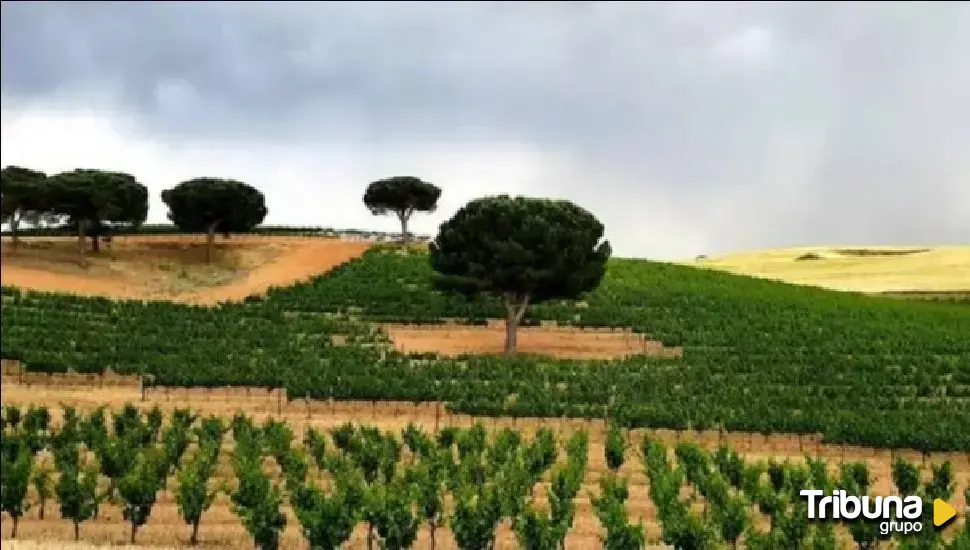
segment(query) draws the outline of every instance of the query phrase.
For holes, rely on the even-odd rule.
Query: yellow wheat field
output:
[[[683,263],[691,266],[721,270],[733,273],[773,279],[796,284],[810,285],[839,290],[872,293],[913,291],[930,292],[970,292],[970,245],[960,246],[836,246],[791,248],[744,252],[707,258],[703,257]]]

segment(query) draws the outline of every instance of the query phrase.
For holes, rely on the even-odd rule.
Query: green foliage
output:
[[[272,483],[269,477],[262,469],[261,443],[259,439],[260,430],[255,429],[247,418],[237,417],[234,421],[233,432],[236,443],[232,459],[238,483],[236,490],[231,495],[233,513],[238,515],[258,550],[275,550],[279,548],[280,535],[286,524],[286,518],[280,510],[282,503],[282,491]]]
[[[416,465],[406,470],[405,475],[414,489],[416,504],[421,518],[429,524],[432,544],[434,548],[437,528],[442,522],[444,510],[445,477],[447,473],[444,466],[444,460],[433,447],[422,447],[424,452]]]
[[[520,197],[512,198],[504,195],[472,200],[441,226],[439,235],[430,245],[430,264],[440,276],[435,278],[438,288],[457,292],[469,296],[485,293],[501,297],[505,303],[508,329],[506,352],[515,352],[515,329],[530,305],[557,298],[576,298],[596,287],[603,278],[611,251],[609,243],[602,240],[604,227],[591,213],[568,201]]]
[[[305,434],[304,440],[304,444],[313,460],[315,465],[320,469],[324,468],[327,451],[326,439],[324,435],[312,427],[308,427]]]
[[[319,548],[323,550],[335,550],[341,547],[350,537],[358,521],[361,506],[360,497],[362,489],[354,476],[341,476],[329,496],[312,484],[303,485],[293,491],[290,500],[304,536],[312,548]]]
[[[745,465],[743,460],[739,454],[725,445],[719,445],[714,457],[714,463],[717,468],[733,487],[737,489],[741,488],[743,474]]]
[[[22,221],[32,221],[47,209],[47,205],[44,201],[47,196],[45,186],[47,176],[42,172],[17,166],[8,166],[0,170],[0,223],[9,225],[15,248],[17,244],[18,228]]]
[[[236,513],[240,515],[243,524],[252,537],[257,547],[261,550],[274,550],[278,548],[280,535],[286,524],[286,517],[281,513],[282,497],[279,487],[271,486],[264,494],[263,498],[254,506],[247,508],[235,508]]]
[[[893,463],[892,468],[893,482],[900,495],[915,495],[920,483],[919,472],[917,467],[902,457],[897,457]]]
[[[638,550],[644,547],[645,541],[644,527],[642,523],[635,525],[628,523],[625,505],[629,493],[626,481],[610,473],[603,476],[600,481],[601,496],[591,499],[597,517],[606,531],[606,535],[602,539],[604,550]]]
[[[930,502],[936,499],[948,500],[953,494],[956,484],[952,464],[950,461],[946,461],[941,464],[931,464],[932,477],[925,487],[925,494]]]
[[[494,548],[497,525],[510,524],[522,547],[565,550],[565,539],[576,513],[575,500],[586,476],[589,442],[586,432],[576,431],[564,442],[565,460],[556,461],[557,441],[552,431],[540,430],[531,440],[509,428],[489,432],[480,424],[467,429],[450,428],[436,441],[412,424],[398,438],[370,427],[350,424],[336,428],[331,449],[320,432],[308,431],[302,446],[293,441],[291,429],[273,420],[259,426],[242,413],[232,419],[233,441],[232,464],[238,483],[230,495],[233,508],[259,548],[278,548],[286,521],[281,509],[286,495],[310,548],[340,548],[359,523],[368,522],[373,541],[385,549],[411,547],[422,521],[433,527],[449,524],[460,548]],[[180,514],[193,531],[189,542],[195,545],[199,522],[220,489],[211,485],[224,432],[223,422],[179,409],[166,418],[158,409],[144,413],[130,405],[110,414],[100,408],[85,416],[65,407],[60,425],[51,427],[47,408],[5,407],[0,452],[4,512],[23,514],[26,488],[32,481],[35,443],[38,452],[50,451],[59,474],[54,492],[64,519],[74,522],[76,537],[81,523],[95,516],[105,494],[98,493],[99,469],[81,460],[84,440],[111,450],[119,440],[131,444],[135,459],[119,478],[115,492],[133,532],[148,519],[164,477],[175,468],[178,484],[172,492]],[[677,548],[720,548],[744,541],[744,548],[833,550],[837,544],[832,524],[807,520],[807,503],[797,495],[802,488],[832,486],[823,461],[743,463],[736,452],[722,445],[712,454],[694,443],[680,442],[670,454],[663,443],[646,435],[640,444],[650,495],[662,528],[663,542]],[[630,524],[625,504],[629,494],[625,480],[609,472],[600,476],[600,491],[591,497],[593,508],[605,531],[604,548],[643,548],[643,525]],[[967,529],[943,537],[932,525],[932,506],[924,506],[923,531],[893,540],[889,545],[909,550],[966,550]],[[930,463],[927,483],[918,491],[921,496],[951,498],[954,486],[953,465]],[[836,485],[852,494],[862,494],[871,483],[868,466],[863,462],[843,464]],[[878,522],[847,521],[845,530],[862,548],[876,548],[892,537],[880,535]],[[755,503],[770,517],[771,532],[759,533],[751,526],[750,503]],[[263,469],[267,453],[280,462],[286,484],[278,485]],[[171,451],[177,432],[190,434],[189,453],[181,460]],[[539,506],[533,498],[533,485],[547,479],[547,506]],[[326,492],[307,479],[318,473],[327,479]],[[896,461],[896,479],[914,466]],[[446,518],[446,500],[454,500],[454,514]],[[314,457],[319,472],[310,472],[310,456]],[[369,484],[365,479],[365,466],[372,473]]]
[[[53,213],[67,217],[79,236],[90,235],[94,237],[103,230],[104,223],[138,226],[145,221],[148,211],[148,190],[130,174],[92,169],[78,169],[51,175],[44,187],[46,208]],[[97,246],[97,240],[93,239],[93,243]]]
[[[456,542],[461,550],[491,550],[494,546],[495,530],[502,517],[500,488],[491,483],[476,485],[464,485],[458,489],[454,495],[455,499],[455,509],[450,521],[450,526]]]
[[[718,524],[722,538],[735,546],[740,536],[752,525],[748,508],[750,503],[743,495],[734,495],[727,498],[723,507],[716,508],[714,515]]]
[[[626,447],[625,437],[621,428],[615,424],[611,423],[608,427],[604,449],[605,449],[605,459],[609,469],[616,472],[623,464]]]
[[[369,505],[372,510],[371,517],[372,524],[380,538],[380,546],[382,550],[403,550],[411,547],[416,539],[420,521],[412,510],[414,501],[409,485],[402,479],[396,479],[389,483],[378,485],[371,495],[372,499]]]
[[[269,297],[246,304],[204,308],[162,303],[124,302],[4,290],[0,357],[23,361],[29,370],[99,372],[106,368],[125,374],[150,373],[157,385],[286,387],[288,396],[362,400],[445,401],[453,412],[490,415],[602,418],[612,396],[617,402],[615,421],[625,427],[696,428],[700,426],[729,430],[824,434],[828,441],[933,451],[970,449],[970,435],[963,427],[970,403],[962,392],[970,385],[970,310],[940,304],[916,303],[830,292],[645,261],[612,259],[601,287],[585,297],[586,306],[556,300],[530,307],[523,324],[552,320],[562,325],[627,326],[672,345],[685,344],[684,358],[672,360],[638,356],[616,361],[573,361],[526,357],[431,358],[427,368],[414,368],[410,358],[381,349],[383,338],[369,325],[349,319],[347,313],[369,320],[433,322],[448,317],[478,322],[507,315],[500,300],[484,297],[471,303],[431,289],[432,272],[424,254],[403,256],[374,250],[311,283],[272,291]],[[351,345],[333,346],[327,341],[334,335],[346,335]]]
[[[818,523],[811,526],[809,530],[809,534],[806,540],[806,548],[810,550],[836,550],[838,546],[834,526],[828,523]]]
[[[521,449],[522,457],[525,469],[533,483],[538,478],[555,463],[557,456],[557,449],[555,436],[552,430],[547,427],[541,427],[537,432],[535,438]],[[503,462],[507,463],[515,458],[514,448],[511,454]],[[494,443],[492,447],[501,445],[501,438]],[[519,441],[516,434],[516,441]]]
[[[8,458],[8,452],[0,453],[0,511],[7,513],[12,518],[13,524],[11,537],[15,538],[20,517],[27,511],[29,505],[26,499],[33,468],[33,455],[25,445],[19,445],[18,450],[12,459]]]
[[[408,239],[407,223],[415,212],[434,212],[441,194],[441,189],[434,185],[415,177],[407,176],[399,176],[384,179],[373,182],[367,187],[363,199],[364,203],[373,215],[385,215],[393,212],[400,220],[402,227],[402,241],[407,245]]]
[[[39,510],[38,519],[44,520],[47,502],[53,495],[52,477],[51,476],[52,472],[46,465],[42,464],[37,466],[32,479],[33,486],[38,498],[38,506]]]
[[[440,233],[430,247],[431,266],[443,276],[466,282],[469,288],[502,296],[510,294],[520,297],[528,296],[532,304],[555,298],[573,298],[591,290],[602,280],[610,250],[608,242],[601,242],[604,228],[589,212],[569,202],[521,197],[495,196],[471,201],[440,227]]]
[[[558,550],[562,547],[559,528],[554,519],[542,514],[530,505],[526,505],[521,514],[517,516],[513,525],[517,538],[523,549],[528,550]]]
[[[162,200],[169,209],[168,218],[178,227],[187,232],[204,232],[208,235],[206,260],[211,261],[214,233],[221,233],[227,238],[233,233],[250,231],[262,222],[268,212],[263,193],[244,183],[233,180],[203,177],[185,181],[161,193]]]
[[[79,530],[80,524],[94,517],[97,513],[103,497],[98,492],[98,482],[99,472],[95,465],[82,465],[76,447],[70,450],[65,449],[54,456],[58,459],[59,478],[55,488],[61,517],[73,521],[75,540],[79,540]]]
[[[151,446],[137,456],[136,463],[119,481],[117,489],[119,497],[122,502],[122,510],[123,516],[131,525],[130,543],[134,545],[138,529],[147,523],[157,498],[157,493],[165,479],[159,472],[167,472],[164,453]]]
[[[210,490],[208,486],[216,464],[219,448],[217,444],[202,441],[196,453],[182,468],[178,473],[178,486],[175,493],[175,499],[180,517],[191,527],[190,538],[190,544],[195,545],[198,541],[198,533],[202,515],[210,508],[218,494],[218,490]]]
[[[249,231],[262,222],[268,212],[263,194],[251,186],[239,181],[215,178],[197,178],[180,183],[171,189],[163,191],[161,195],[162,200],[169,209],[169,218],[177,228],[189,232],[213,232],[226,234]]]

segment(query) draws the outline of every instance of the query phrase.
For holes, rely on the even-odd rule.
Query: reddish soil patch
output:
[[[88,264],[83,267],[77,264],[73,238],[24,238],[19,251],[13,253],[8,238],[4,240],[0,278],[5,285],[35,290],[102,296],[119,299],[158,299],[197,304],[213,304],[223,301],[238,301],[252,295],[262,294],[270,287],[289,286],[325,272],[362,254],[372,243],[320,238],[240,236],[217,241],[215,260],[210,264],[204,263],[204,236],[152,236],[117,237],[110,248],[88,258]]]
[[[630,331],[583,329],[572,327],[521,327],[518,332],[518,352],[545,355],[562,358],[585,359],[617,359],[639,354],[672,358],[682,356],[682,348],[666,348],[662,344]],[[399,351],[420,353],[435,352],[446,355],[501,353],[504,349],[505,331],[504,323],[500,321],[485,326],[441,325],[382,325]]]

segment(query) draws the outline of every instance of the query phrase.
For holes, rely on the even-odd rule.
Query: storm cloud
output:
[[[415,222],[415,230],[429,233],[466,200],[491,192],[568,197],[599,215],[618,254],[674,258],[746,248],[820,244],[970,244],[970,3],[523,3],[51,2],[2,3],[2,161],[52,171],[82,165],[131,171],[156,193],[182,179],[202,175],[236,177],[265,190],[272,222],[393,229],[393,220],[373,220],[359,201],[367,182],[390,175],[411,174],[433,181],[445,189],[439,213]],[[149,219],[163,221],[166,213],[155,198]]]

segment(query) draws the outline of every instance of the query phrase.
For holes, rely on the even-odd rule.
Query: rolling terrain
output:
[[[87,257],[85,266],[78,265],[74,237],[23,237],[15,251],[9,239],[3,239],[0,275],[4,285],[33,290],[126,299],[162,300],[195,304],[213,304],[224,301],[238,301],[263,292],[273,286],[288,286],[323,272],[364,252],[370,243],[336,239],[297,237],[237,236],[218,243],[213,263],[205,263],[204,238],[199,236],[135,235],[116,237],[108,248]]]
[[[725,273],[728,263],[709,269],[631,259],[611,259],[604,284],[579,302],[551,302],[531,308],[524,321],[523,354],[512,359],[495,355],[499,345],[489,325],[504,315],[500,304],[487,298],[470,301],[432,291],[427,255],[369,243],[316,238],[235,236],[224,244],[220,278],[211,278],[192,261],[194,237],[132,237],[82,270],[51,248],[27,246],[11,264],[4,248],[2,305],[3,404],[70,404],[88,411],[102,403],[116,410],[128,402],[171,409],[183,405],[228,419],[237,412],[284,419],[299,433],[307,424],[331,428],[343,421],[364,422],[399,432],[411,421],[429,430],[481,421],[489,428],[553,426],[564,434],[583,428],[591,433],[590,468],[584,487],[593,491],[603,469],[604,421],[629,429],[630,458],[621,473],[631,481],[629,514],[644,521],[653,540],[662,532],[636,448],[642,433],[660,435],[672,446],[682,439],[702,441],[709,450],[724,440],[751,460],[811,456],[868,461],[880,495],[891,489],[891,457],[903,451],[914,460],[951,461],[957,469],[955,504],[963,510],[962,490],[968,487],[970,439],[970,309],[959,303],[932,303],[866,296]],[[182,544],[171,528],[178,520],[169,500],[144,533],[152,544]],[[574,548],[596,548],[600,528],[587,499],[580,507]],[[907,284],[858,287],[850,290],[956,290],[959,284],[933,286],[929,268]],[[223,500],[217,516],[227,532],[217,546],[242,544],[247,537]],[[69,524],[33,520],[25,524],[25,536],[68,537]],[[191,273],[180,287],[148,274],[176,261]],[[94,542],[121,542],[116,518],[96,521]],[[826,260],[777,260],[819,266]],[[954,277],[943,259],[941,280]],[[501,539],[515,545],[506,526]],[[365,546],[358,532],[353,548]]]
[[[799,284],[816,286],[837,290],[871,293],[947,295],[970,297],[970,246],[897,247],[847,246],[805,247],[744,252],[713,257],[699,258],[684,264]]]

